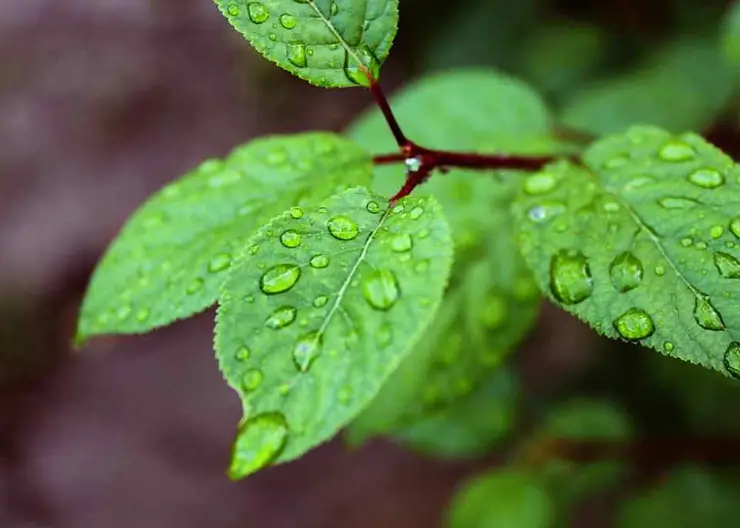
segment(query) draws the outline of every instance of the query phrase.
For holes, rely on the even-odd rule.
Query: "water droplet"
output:
[[[406,168],[406,173],[414,173],[419,171],[422,165],[422,158],[418,157],[409,157],[404,160],[404,164]]]
[[[291,230],[285,230],[280,236],[280,240],[283,246],[290,248],[294,248],[298,247],[301,243],[301,235],[295,231]]]
[[[217,255],[209,262],[208,267],[208,271],[214,273],[223,271],[229,268],[232,259],[230,255],[226,253],[222,253]]]
[[[250,294],[251,295],[247,295],[244,300],[248,304],[253,304],[255,300],[254,296]]]
[[[392,251],[401,253],[406,252],[412,249],[413,245],[413,241],[410,235],[406,233],[402,233],[394,236],[391,240],[391,247]]]
[[[416,206],[410,211],[409,215],[410,219],[415,220],[419,219],[423,214],[424,210],[422,207]]]
[[[719,273],[723,278],[734,279],[740,278],[740,261],[730,254],[723,252],[714,252],[714,263]]]
[[[294,346],[293,353],[293,359],[296,366],[301,372],[307,372],[313,363],[319,356],[321,352],[322,341],[320,333],[315,331],[304,335],[297,340]]]
[[[389,310],[398,300],[400,296],[400,292],[398,282],[394,274],[389,270],[374,270],[363,280],[362,285],[363,296],[370,306],[379,310]]]
[[[611,281],[616,290],[623,293],[630,291],[637,287],[641,284],[644,272],[642,262],[634,255],[631,252],[627,251],[618,255],[612,262],[609,269]]]
[[[669,341],[665,341],[663,344],[663,347],[664,351],[668,352],[672,352],[674,350],[675,346],[673,342]]]
[[[720,315],[711,303],[707,296],[697,296],[696,299],[694,313],[694,317],[698,325],[708,330],[719,331],[724,329],[724,324]]]
[[[305,44],[301,42],[295,42],[297,43],[292,43],[287,46],[287,51],[286,51],[288,60],[294,65],[301,68],[307,66],[306,48]]]
[[[357,237],[360,232],[356,223],[348,217],[339,215],[341,216],[336,216],[330,219],[327,225],[329,231],[331,235],[340,240],[348,241]]]
[[[244,420],[240,426],[234,443],[228,475],[233,480],[237,480],[255,472],[268,465],[278,457],[284,448],[288,438],[288,425],[284,416],[279,413],[263,413]]]
[[[294,219],[299,219],[303,217],[304,213],[302,209],[300,207],[294,206],[295,207],[291,207],[290,212],[291,217]]]
[[[250,369],[245,372],[242,377],[242,387],[245,391],[250,392],[255,390],[259,387],[262,382],[263,378],[263,373],[258,369]]]
[[[589,265],[586,257],[582,252],[574,250],[561,250],[552,257],[550,263],[550,287],[554,297],[564,304],[569,305],[580,303],[589,297],[593,290],[593,281]]]
[[[414,267],[414,269],[417,273],[421,273],[426,272],[429,268],[429,260],[424,259],[418,262]]]
[[[136,318],[138,322],[144,322],[150,317],[151,311],[147,308],[142,308],[137,311]]]
[[[260,279],[260,289],[267,294],[278,294],[290,290],[300,278],[301,272],[300,268],[293,264],[278,264],[267,270]]]
[[[297,315],[297,309],[291,306],[282,306],[275,309],[268,317],[265,323],[267,327],[276,330],[286,327],[293,323]]]
[[[721,172],[713,168],[702,168],[695,171],[688,176],[688,180],[695,185],[709,189],[713,189],[722,186],[725,182],[725,178]]]
[[[642,310],[637,308],[630,308],[618,318],[613,323],[616,330],[624,339],[631,340],[639,340],[644,339],[650,336],[654,333],[655,329],[654,323],[649,314]]]
[[[246,346],[242,346],[236,351],[235,356],[236,360],[240,361],[244,361],[250,358],[251,354],[251,350]]]
[[[692,146],[680,140],[671,140],[662,146],[658,153],[659,157],[665,161],[675,162],[686,161],[694,159],[696,152]]]
[[[724,227],[720,225],[715,225],[710,228],[709,233],[712,238],[717,239],[721,237],[724,233]]]
[[[367,211],[374,214],[378,213],[381,209],[380,205],[375,201],[369,201],[366,207]]]
[[[378,329],[375,335],[378,346],[383,349],[389,346],[392,342],[392,330],[390,326],[386,324],[382,324]]]
[[[430,232],[428,228],[423,228],[417,233],[417,237],[420,239],[424,239],[429,236]]]
[[[544,202],[530,209],[527,214],[530,220],[538,223],[550,220],[554,217],[566,212],[566,206],[564,203],[555,201],[550,201],[548,202]]]
[[[240,12],[241,12],[239,6],[235,4],[230,4],[227,9],[228,14],[231,16],[235,17],[239,16]]]
[[[733,377],[740,378],[740,343],[736,342],[732,342],[725,351],[723,362],[726,369]]]
[[[530,195],[536,195],[548,193],[555,188],[557,182],[553,174],[546,172],[540,172],[531,175],[524,180],[524,192]]]
[[[658,200],[659,205],[666,209],[690,209],[695,207],[700,204],[695,200],[686,198],[678,197],[665,197]]]
[[[736,237],[740,239],[740,217],[739,217],[732,219],[729,225],[730,230]]]
[[[341,404],[346,405],[352,400],[353,391],[351,387],[347,386],[339,390],[337,394],[338,399]]]
[[[277,41],[277,35],[275,32],[271,32],[268,34],[268,38],[272,41]]]
[[[310,260],[310,265],[314,268],[321,269],[325,268],[330,264],[330,260],[327,256],[321,255],[314,255]]]
[[[380,66],[379,62],[373,53],[366,46],[362,45],[355,50],[355,53],[352,57],[348,52],[345,57],[345,72],[349,80],[355,83],[366,87],[371,84],[361,67],[360,62],[375,80],[379,79]],[[359,58],[360,63],[356,60]]]
[[[334,16],[338,13],[339,9],[337,4],[334,1],[331,5],[330,12],[330,16]]]
[[[660,265],[657,265],[654,269],[655,275],[661,277],[665,275],[665,270],[664,266]]]
[[[644,186],[649,185],[655,183],[655,178],[648,176],[640,176],[630,180],[622,187],[625,192],[631,192]]]
[[[327,304],[328,300],[328,296],[324,295],[321,295],[316,297],[312,303],[314,307],[319,308],[323,307]]]
[[[270,15],[268,10],[262,3],[258,2],[253,2],[248,4],[247,8],[249,17],[253,23],[258,24],[262,24],[268,20]]]
[[[191,295],[195,294],[203,288],[204,284],[203,278],[197,277],[190,282],[186,288],[186,294]]]
[[[280,24],[286,29],[291,30],[295,28],[297,23],[296,17],[288,13],[280,14],[279,20]]]
[[[290,391],[291,387],[288,383],[284,383],[280,385],[278,389],[278,393],[282,396],[283,396],[287,395]]]
[[[692,239],[688,237],[684,237],[686,238],[682,238],[680,241],[681,246],[686,247],[684,248],[690,247],[693,243]]]

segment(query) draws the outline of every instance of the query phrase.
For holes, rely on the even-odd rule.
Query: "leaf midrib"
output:
[[[338,42],[352,58],[356,61],[358,65],[363,65],[363,63],[359,56],[351,46],[340,34],[332,22],[325,17],[313,0],[308,0],[308,4],[315,12],[320,20],[322,20],[327,27],[334,35],[337,38]],[[367,18],[367,2],[365,2],[365,15],[363,18],[364,22]],[[363,26],[360,42],[362,42],[364,35],[364,28]]]

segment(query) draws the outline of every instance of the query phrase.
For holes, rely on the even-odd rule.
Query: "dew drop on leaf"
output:
[[[208,265],[208,271],[213,273],[220,272],[226,270],[230,266],[231,262],[231,255],[224,253],[220,253],[211,260]]]
[[[547,201],[549,202],[544,202],[530,209],[527,214],[529,219],[535,222],[539,223],[547,221],[556,216],[563,214],[567,209],[564,203],[556,201]]]
[[[380,205],[375,201],[369,201],[366,207],[367,211],[374,214],[378,213],[381,209]]]
[[[731,231],[736,237],[740,239],[740,217],[739,217],[732,219],[729,226]]]
[[[296,17],[288,13],[280,14],[279,20],[280,24],[286,29],[291,30],[295,28],[297,23]]]
[[[695,302],[694,317],[698,325],[708,330],[718,331],[723,330],[725,326],[720,315],[712,304],[707,296],[697,296]]]
[[[297,67],[304,67],[307,65],[306,48],[305,44],[301,42],[296,42],[288,45],[286,51],[288,60]]]
[[[614,327],[621,337],[628,340],[639,340],[644,339],[650,336],[654,333],[655,329],[654,323],[649,314],[642,310],[634,307],[628,310],[620,316],[614,322]]]
[[[679,197],[665,197],[658,200],[660,206],[666,209],[678,209],[680,210],[693,208],[699,205],[698,201],[692,199]]]
[[[227,9],[228,14],[231,16],[235,17],[239,16],[241,11],[240,10],[239,6],[235,4],[230,4]]]
[[[406,252],[412,249],[413,245],[412,239],[410,235],[406,233],[401,233],[403,234],[398,234],[393,237],[390,244],[392,251],[400,253]]]
[[[278,264],[267,270],[260,279],[260,287],[261,291],[268,295],[281,293],[290,290],[296,284],[300,277],[301,271],[299,267],[293,264]]]
[[[713,168],[702,168],[693,172],[688,176],[688,180],[693,184],[703,188],[712,189],[720,187],[725,183],[725,179],[721,172]]]
[[[368,275],[362,282],[362,286],[363,296],[370,306],[378,310],[389,310],[398,300],[400,296],[400,292],[398,282],[393,272],[389,270],[382,269],[372,271]]]
[[[346,216],[339,215],[331,218],[327,225],[330,234],[337,239],[347,241],[352,240],[357,237],[359,233],[359,229],[356,223]]]
[[[386,324],[382,324],[376,333],[376,342],[381,349],[387,348],[392,342],[393,336],[391,327]]]
[[[723,362],[726,369],[733,377],[740,378],[740,343],[736,342],[732,342],[727,348],[724,355]]]
[[[239,361],[244,361],[248,359],[251,355],[251,350],[246,346],[242,346],[237,349],[237,350],[235,354],[235,359]]]
[[[690,247],[693,243],[692,239],[689,237],[685,237],[680,240],[680,244],[684,247],[686,248]]]
[[[588,260],[582,252],[575,250],[561,250],[552,257],[550,263],[550,289],[557,300],[564,304],[569,305],[580,303],[589,297],[593,290],[593,281]]]
[[[292,355],[295,366],[302,372],[307,372],[313,363],[319,356],[321,352],[321,335],[316,330],[300,337],[295,343]]]
[[[715,252],[713,256],[714,258],[714,263],[719,273],[723,278],[734,279],[740,278],[740,261],[730,254],[723,252]]]
[[[696,152],[692,146],[682,141],[676,140],[671,140],[662,146],[658,153],[659,157],[665,161],[674,162],[688,161],[694,159]]]
[[[710,228],[709,232],[710,236],[714,239],[719,239],[724,233],[724,229],[725,228],[720,225],[715,225]]]
[[[250,392],[256,390],[261,384],[264,376],[261,370],[257,369],[250,369],[245,372],[242,377],[242,387],[245,391]]]
[[[247,5],[248,13],[249,17],[252,22],[256,24],[261,24],[267,21],[270,15],[268,10],[262,3],[258,2],[252,2]]]
[[[524,192],[530,195],[536,195],[548,193],[556,187],[556,179],[550,172],[539,172],[531,175],[524,180]]]
[[[635,255],[628,251],[619,254],[611,263],[609,269],[611,282],[617,291],[624,293],[636,288],[641,284],[644,272],[643,264]]]
[[[323,307],[327,304],[328,300],[328,296],[324,295],[319,295],[314,299],[312,303],[314,307],[319,308]]]
[[[149,309],[147,308],[141,308],[141,309],[137,311],[136,318],[138,322],[144,322],[149,318],[151,313]]]
[[[116,317],[121,321],[125,320],[129,318],[131,314],[133,309],[130,304],[123,304],[116,312]]]
[[[280,240],[283,246],[290,248],[294,248],[298,247],[301,243],[301,235],[293,230],[285,230],[280,236]]]
[[[414,267],[414,270],[418,273],[422,273],[427,271],[429,267],[429,261],[425,259],[425,260],[418,261]]]
[[[674,350],[675,346],[673,342],[669,341],[665,341],[663,344],[663,347],[664,351],[668,352],[672,352]]]
[[[303,217],[304,213],[302,209],[300,207],[294,206],[295,207],[291,207],[290,212],[291,217],[294,219],[299,219]]]
[[[415,220],[419,219],[422,215],[424,211],[425,210],[421,207],[417,206],[410,211],[409,215],[410,219]]]
[[[280,455],[287,441],[289,429],[284,415],[277,413],[264,413],[251,417],[241,423],[233,448],[228,476],[234,480],[242,478],[268,465]]]
[[[328,257],[324,255],[314,255],[310,260],[310,264],[313,268],[322,269],[328,267],[330,261]]]
[[[290,306],[282,306],[275,309],[268,317],[265,323],[267,327],[276,330],[286,327],[293,323],[297,315],[297,308]]]

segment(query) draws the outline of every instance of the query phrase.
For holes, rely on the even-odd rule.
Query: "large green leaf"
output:
[[[246,414],[236,442],[230,473],[233,478],[243,477],[268,463],[290,460],[329,438],[360,411],[378,391],[421,336],[439,306],[451,267],[452,247],[448,226],[434,198],[406,198],[387,213],[381,206],[383,198],[358,188],[334,196],[321,207],[297,208],[274,219],[251,240],[245,253],[235,262],[220,299],[215,340],[217,355],[226,380],[242,397]]]
[[[235,251],[239,249],[261,224],[293,205],[321,201],[342,186],[367,184],[373,175],[370,157],[350,141],[329,133],[309,133],[299,135],[258,139],[236,149],[224,160],[209,160],[153,196],[133,215],[113,242],[94,273],[84,301],[78,327],[78,339],[105,333],[140,333],[191,315],[214,303]]]
[[[675,137],[657,128],[638,127],[595,143],[584,155],[586,168],[560,162],[525,180],[515,206],[520,228],[520,246],[541,287],[550,298],[606,336],[636,342],[669,355],[723,372],[740,375],[740,218],[740,170],[729,157],[693,133]]]
[[[361,66],[367,69],[377,78],[380,66],[389,53],[398,25],[398,0],[214,0],[229,21],[250,43],[256,50],[279,66],[312,84],[325,87],[345,87],[369,84]]]
[[[675,132],[702,128],[710,123],[731,97],[733,80],[729,67],[723,59],[713,39],[690,38],[677,41],[659,52],[636,70],[606,79],[573,94],[570,100],[566,101],[561,113],[561,119],[566,125],[598,134],[618,132],[633,124],[654,124]]]

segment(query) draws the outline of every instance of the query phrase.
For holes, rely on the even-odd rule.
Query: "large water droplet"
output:
[[[696,152],[692,146],[680,140],[671,140],[662,146],[658,153],[660,158],[666,161],[674,162],[687,161],[694,159]]]
[[[186,288],[186,294],[192,295],[198,292],[203,289],[204,283],[203,278],[197,277],[190,281]]]
[[[649,314],[642,310],[637,308],[630,308],[618,318],[613,323],[616,330],[624,339],[631,340],[639,340],[644,339],[650,336],[654,333],[655,329],[654,323]]]
[[[392,251],[401,253],[406,252],[412,249],[413,245],[413,241],[410,235],[406,233],[402,233],[394,236],[393,237],[390,244]]]
[[[268,465],[278,457],[284,448],[288,437],[288,425],[284,416],[279,413],[262,413],[243,421],[239,428],[233,448],[228,476],[233,480],[240,479],[249,475]]]
[[[722,186],[725,182],[725,178],[721,172],[713,168],[702,168],[693,172],[688,176],[688,180],[692,183],[703,188],[712,189]]]
[[[297,313],[297,308],[290,306],[282,306],[275,309],[268,317],[266,321],[266,326],[274,330],[280,329],[290,325],[296,319]]]
[[[374,308],[380,310],[389,310],[398,300],[400,296],[400,291],[397,279],[391,270],[373,270],[362,282],[362,289],[365,300]]]
[[[302,372],[307,372],[313,363],[319,356],[321,352],[322,340],[322,336],[316,331],[304,335],[297,340],[294,346],[293,353],[293,361],[297,368]]]
[[[723,362],[726,369],[733,377],[740,378],[740,343],[736,342],[732,342],[727,348],[724,355]]]
[[[725,327],[720,314],[711,303],[709,298],[706,296],[697,296],[695,302],[694,317],[698,325],[708,330],[719,331],[724,329]]]
[[[588,261],[586,257],[582,252],[574,250],[561,250],[552,257],[550,263],[550,287],[553,294],[562,304],[571,305],[580,303],[589,297],[593,290],[593,281]]]
[[[278,294],[290,290],[300,278],[301,272],[300,268],[293,264],[279,264],[267,270],[260,279],[260,289],[267,294]]]
[[[264,376],[262,372],[258,369],[250,369],[245,372],[242,377],[242,387],[245,391],[250,392],[256,390],[261,384]]]
[[[364,86],[370,86],[370,82],[360,65],[360,62],[376,81],[379,77],[380,65],[378,60],[375,56],[366,46],[362,45],[355,50],[355,54],[351,55],[348,52],[345,57],[345,72],[349,80],[357,84]],[[357,58],[361,59],[359,64]]]
[[[357,237],[359,233],[359,229],[356,223],[346,216],[339,215],[330,219],[327,225],[329,231],[331,235],[340,240],[348,241]]]
[[[658,200],[659,205],[666,209],[690,209],[695,207],[700,204],[695,200],[686,198],[678,197],[665,197]]]
[[[710,228],[709,232],[710,236],[714,239],[719,239],[724,233],[724,227],[720,225],[715,225]]]
[[[286,54],[287,52],[287,57],[290,62],[297,67],[305,67],[307,64],[307,60],[306,47],[304,43],[300,42],[288,44]]]
[[[285,230],[280,236],[280,240],[282,244],[286,247],[290,248],[294,248],[298,247],[301,243],[301,235],[293,230]]]
[[[286,29],[291,30],[295,28],[297,23],[296,17],[288,13],[280,14],[279,20],[280,24]]]
[[[729,225],[730,230],[736,237],[740,239],[740,217],[739,217],[732,219]]]
[[[208,271],[213,273],[220,272],[226,270],[230,266],[232,258],[230,254],[224,253],[220,253],[211,260],[208,265]]]
[[[524,192],[530,195],[536,195],[548,193],[555,188],[557,182],[553,174],[546,172],[539,172],[531,175],[524,180]]]
[[[269,19],[270,14],[268,9],[262,3],[258,2],[253,2],[248,4],[247,8],[249,17],[254,24],[261,24],[265,22]]]
[[[310,264],[313,268],[322,269],[328,267],[330,261],[328,257],[324,255],[314,255],[310,260]]]
[[[616,290],[623,293],[632,290],[640,285],[643,277],[644,271],[642,263],[632,252],[627,251],[620,254],[614,259],[610,265],[610,275],[611,281]]]
[[[730,254],[723,252],[714,252],[714,263],[720,275],[725,278],[736,279],[740,278],[740,261]]]

